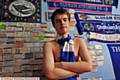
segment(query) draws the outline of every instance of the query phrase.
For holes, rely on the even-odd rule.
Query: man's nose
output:
[[[61,19],[61,25],[65,24],[64,23],[63,19],[62,21]]]

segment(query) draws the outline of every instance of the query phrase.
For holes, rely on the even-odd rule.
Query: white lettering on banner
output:
[[[60,5],[61,6],[65,8],[69,7],[70,8],[77,8],[78,5],[74,4],[64,3],[59,3]]]
[[[120,47],[119,46],[117,47],[113,47],[115,46],[111,47],[113,51],[114,52],[118,52],[116,53],[120,52]]]
[[[99,29],[103,29],[112,30],[116,29],[119,30],[120,28],[120,24],[119,26],[117,25],[112,24],[114,25],[112,26],[101,25],[97,25],[95,26]]]
[[[111,16],[95,16],[96,19],[113,19],[113,17]]]
[[[116,21],[120,22],[120,16],[118,15],[93,15],[87,14],[87,15],[89,18],[89,20],[96,20],[109,21]]]
[[[105,41],[120,41],[120,34],[102,34],[98,33],[90,32],[89,37],[91,39],[93,39]]]

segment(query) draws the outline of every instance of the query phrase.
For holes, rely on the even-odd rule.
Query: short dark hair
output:
[[[66,9],[60,8],[56,10],[55,10],[52,15],[51,18],[51,20],[54,27],[54,20],[56,15],[59,14],[67,14],[69,22],[70,20],[70,14]]]

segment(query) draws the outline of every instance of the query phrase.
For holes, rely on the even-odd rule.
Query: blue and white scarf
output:
[[[68,34],[69,35],[65,38],[61,38],[56,41],[60,44],[58,45],[64,46],[61,48],[60,57],[61,61],[68,62],[76,62],[76,58],[74,54],[74,50],[73,41],[70,35]],[[77,80],[77,76],[71,76],[73,77],[66,78],[63,80]]]

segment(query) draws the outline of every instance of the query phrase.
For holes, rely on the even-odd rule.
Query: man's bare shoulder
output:
[[[52,46],[57,42],[54,40],[50,40],[52,41],[48,41],[44,43],[44,46]]]
[[[77,43],[82,41],[85,40],[81,37],[74,37],[74,42],[78,42]]]

